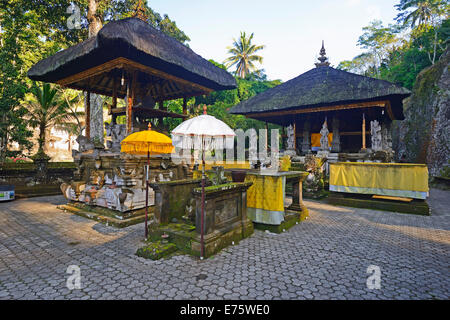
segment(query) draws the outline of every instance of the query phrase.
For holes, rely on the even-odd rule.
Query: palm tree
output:
[[[432,52],[432,56],[428,51],[428,56],[431,63],[434,65],[436,60],[438,41],[438,25],[442,23],[442,18],[448,18],[448,14],[450,6],[446,0],[401,0],[399,4],[395,5],[399,11],[404,11],[397,15],[396,19],[405,25],[409,24],[412,30],[417,25],[417,31],[423,31],[427,26],[431,26],[434,30],[434,38],[432,44],[433,45]],[[408,10],[412,9],[412,11]]]
[[[416,25],[420,27],[424,26],[429,24],[436,10],[442,2],[441,0],[401,0],[399,4],[396,6],[399,11],[405,11],[400,14],[397,17],[398,20],[403,21],[404,25],[409,24],[413,29]],[[408,11],[409,9],[413,9],[412,11]]]
[[[261,56],[255,54],[257,51],[262,50],[265,46],[263,45],[257,46],[251,43],[254,35],[253,32],[247,39],[246,33],[241,31],[239,40],[233,39],[234,42],[232,47],[227,47],[228,51],[231,56],[227,58],[224,62],[227,68],[236,65],[236,69],[235,74],[240,77],[244,78],[252,71],[257,70],[253,62],[257,62],[262,63],[263,59]]]
[[[39,148],[36,156],[39,155],[45,157],[44,146],[46,142],[46,135],[48,128],[53,127],[71,133],[74,131],[74,120],[78,120],[78,116],[82,116],[85,112],[77,112],[68,107],[68,103],[62,100],[57,89],[52,88],[50,84],[46,83],[41,88],[34,83],[31,90],[31,96],[28,97],[27,106],[28,112],[26,116],[29,122],[29,125],[34,128],[39,128],[39,133],[38,144]]]

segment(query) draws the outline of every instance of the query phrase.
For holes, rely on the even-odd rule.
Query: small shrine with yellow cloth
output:
[[[330,163],[330,191],[349,193],[367,194],[398,197],[403,197],[426,200],[429,192],[428,177],[428,167],[424,164],[390,163],[349,162],[348,162],[340,162],[336,163]]]
[[[297,222],[304,220],[307,216],[307,210],[302,201],[302,183],[308,174],[307,172],[297,171],[250,170],[249,170],[245,170],[246,173],[245,182],[252,182],[252,186],[247,191],[247,215],[250,220],[254,222],[256,228],[264,229],[268,229],[275,232],[279,232],[290,227]],[[286,184],[292,184],[293,193],[292,200],[292,204],[286,208],[285,206],[286,194]],[[225,169],[225,176],[230,179],[233,168]],[[200,177],[201,172],[197,170],[193,174],[194,179]],[[209,175],[212,171],[206,172]],[[273,228],[268,227],[273,225]]]

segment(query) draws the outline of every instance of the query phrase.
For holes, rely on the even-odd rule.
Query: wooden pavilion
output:
[[[332,133],[331,152],[338,153],[356,153],[371,147],[370,131],[365,125],[376,119],[381,125],[381,131],[383,143],[383,150],[391,149],[390,127],[393,120],[404,120],[402,100],[411,94],[409,90],[387,81],[372,78],[332,68],[327,60],[324,47],[322,42],[319,60],[315,68],[297,77],[257,95],[233,107],[229,112],[235,114],[241,114],[247,117],[284,126],[293,125],[295,149],[300,153],[305,154],[311,152],[312,148],[311,143],[320,131],[326,121]]]
[[[118,115],[127,114],[127,133],[131,133],[134,127],[138,126],[140,118],[186,117],[187,98],[200,95],[204,95],[216,90],[236,89],[235,79],[228,73],[209,62],[175,39],[154,28],[136,17],[110,22],[101,29],[96,36],[58,53],[39,62],[29,70],[28,76],[33,80],[56,83],[66,87],[112,97],[113,101],[110,110],[114,122]],[[184,98],[183,115],[168,112],[163,106],[163,101]],[[117,98],[123,98],[126,102],[126,108],[117,108]],[[88,129],[90,120],[88,115],[85,125]],[[155,108],[155,103],[159,103],[159,109]]]
[[[194,96],[205,95],[216,90],[236,89],[236,82],[233,76],[209,62],[175,39],[154,28],[140,18],[129,18],[107,23],[95,36],[45,59],[39,62],[30,69],[27,75],[33,80],[56,83],[65,87],[85,91],[90,102],[89,94],[93,93],[113,97],[109,112],[112,116],[112,125],[108,125],[108,131],[112,138],[106,150],[91,137],[89,130],[91,121],[96,125],[103,126],[99,118],[90,118],[89,102],[86,111],[86,137],[79,136],[77,140],[80,146],[79,152],[74,152],[73,157],[79,168],[75,173],[75,181],[62,186],[63,193],[69,201],[76,203],[77,208],[67,209],[77,213],[82,211],[84,205],[105,207],[114,211],[109,221],[114,224],[118,216],[122,225],[136,223],[143,220],[142,210],[147,200],[151,205],[154,201],[154,191],[146,198],[145,190],[146,178],[144,167],[147,157],[131,156],[120,152],[121,142],[127,135],[135,131],[145,130],[150,119],[169,117],[187,118],[187,99]],[[169,155],[152,155],[148,169],[150,183],[183,179],[186,175],[186,168],[172,162]],[[170,112],[164,108],[164,100],[184,99],[183,114]],[[126,125],[115,123],[118,115],[126,115]],[[125,107],[118,107],[118,99],[125,99]]]

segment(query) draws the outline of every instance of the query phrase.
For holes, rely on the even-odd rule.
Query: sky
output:
[[[189,47],[204,58],[211,59],[221,63],[227,58],[227,47],[232,45],[234,38],[238,38],[241,32],[254,33],[253,44],[266,46],[259,54],[264,58],[262,67],[270,80],[280,79],[286,81],[295,77],[313,68],[319,53],[323,39],[327,55],[332,66],[337,66],[341,60],[349,60],[364,51],[357,46],[357,41],[362,32],[362,28],[375,19],[382,20],[385,25],[393,23],[397,12],[394,6],[400,0],[258,0],[148,0],[149,6],[160,14],[167,14],[190,38]]]

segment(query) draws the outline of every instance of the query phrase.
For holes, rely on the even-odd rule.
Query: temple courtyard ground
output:
[[[0,204],[0,299],[450,299],[450,192],[432,189],[430,202],[434,211],[432,216],[421,216],[332,206],[318,202],[304,201],[310,210],[310,218],[282,234],[273,234],[257,231],[251,237],[205,261],[182,255],[159,261],[146,260],[133,255],[141,243],[144,231],[142,224],[119,230],[56,209],[56,205],[66,202],[62,196],[26,199]],[[80,267],[81,289],[68,290],[67,279],[73,275],[66,271],[72,264]],[[374,284],[373,276],[377,276],[376,268],[379,272],[379,289],[367,287],[367,282]]]

